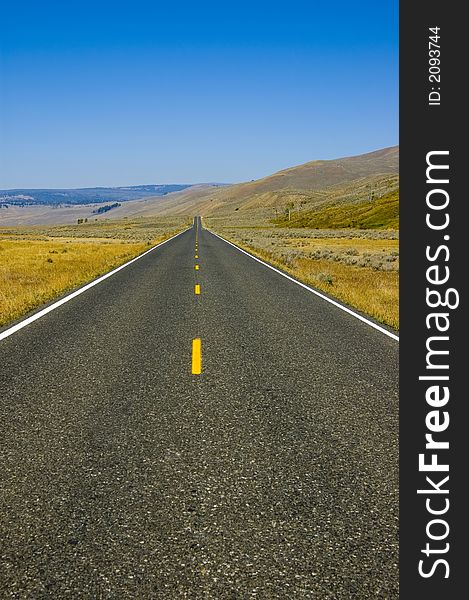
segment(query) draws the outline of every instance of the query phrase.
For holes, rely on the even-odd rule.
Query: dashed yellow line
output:
[[[202,344],[200,338],[196,338],[192,340],[192,374],[198,375],[201,374],[202,366]]]
[[[202,343],[200,338],[196,338],[192,340],[192,375],[200,375],[202,371]],[[196,218],[195,254],[195,259],[199,259],[198,246],[198,221]],[[201,284],[195,284],[194,291],[197,296],[201,294]],[[199,270],[200,268],[199,264],[195,264],[195,270]]]

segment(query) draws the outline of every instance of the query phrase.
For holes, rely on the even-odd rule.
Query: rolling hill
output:
[[[228,215],[237,212],[271,210],[280,210],[288,204],[300,205],[323,206],[341,201],[349,202],[369,200],[371,195],[378,197],[395,190],[398,186],[399,147],[392,147],[358,156],[325,161],[315,161],[287,169],[255,181],[217,188],[199,190],[196,194],[192,188],[178,193],[168,195],[158,203],[157,210],[159,214],[200,214],[204,216]]]
[[[127,201],[105,214],[99,215],[99,219],[118,219],[126,217],[143,217],[198,214],[203,216],[249,218],[255,215],[264,219],[279,218],[288,210],[293,214],[299,211],[310,213],[339,204],[352,205],[380,198],[398,191],[399,150],[397,146],[379,150],[362,155],[331,160],[317,160],[289,168],[257,180],[233,185],[213,184],[203,184],[188,186],[176,191],[165,190],[164,195],[152,194],[146,197]],[[9,225],[19,224],[62,223],[73,223],[77,218],[96,217],[93,213],[97,206],[83,203],[73,206],[62,205],[57,208],[42,206],[9,207],[0,211],[0,222]]]

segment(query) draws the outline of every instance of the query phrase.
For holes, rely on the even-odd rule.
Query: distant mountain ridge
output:
[[[68,189],[18,189],[0,190],[0,203],[18,206],[33,205],[49,205],[53,206],[64,205],[82,205],[115,201],[129,201],[148,197],[163,196],[170,193],[182,191],[192,186],[192,184],[151,184],[146,185],[111,187],[103,187]]]

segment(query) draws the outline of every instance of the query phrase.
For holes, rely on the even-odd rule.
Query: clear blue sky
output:
[[[398,1],[394,0],[279,2],[212,2],[106,1],[70,0],[58,2],[43,1],[3,2],[1,22],[0,89],[0,188],[107,186],[150,183],[235,182],[261,177],[283,168],[311,160],[358,154],[398,143]]]

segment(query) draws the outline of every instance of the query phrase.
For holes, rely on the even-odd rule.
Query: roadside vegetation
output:
[[[43,304],[113,269],[183,229],[190,223],[190,219],[136,219],[117,222],[107,221],[72,226],[38,227],[18,227],[0,228],[0,326],[7,324]]]
[[[234,226],[220,220],[206,218],[206,225],[227,239],[308,284],[319,289],[396,330],[399,326],[398,302],[399,280],[399,262],[398,231],[379,229],[321,229],[256,226]]]
[[[345,228],[364,229],[399,229],[399,195],[397,190],[380,198],[359,204],[353,203],[323,208],[315,211],[302,211],[293,212],[288,211],[280,217],[272,222],[285,227],[306,227],[320,229],[341,229]]]

